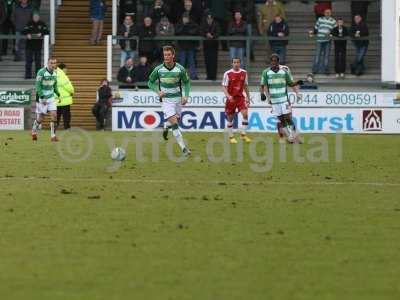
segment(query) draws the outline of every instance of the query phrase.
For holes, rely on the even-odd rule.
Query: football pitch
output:
[[[192,150],[192,156],[182,161],[172,136],[168,142],[161,141],[159,132],[147,134],[73,131],[60,133],[60,143],[50,143],[48,130],[40,132],[38,143],[31,142],[29,132],[0,132],[0,294],[2,299],[56,300],[189,299],[240,300],[244,299],[365,300],[400,299],[400,137],[392,135],[305,135],[303,145],[279,145],[274,135],[252,134],[253,144],[227,145],[221,133],[183,133]],[[123,163],[110,160],[112,146],[123,146],[128,153]]]

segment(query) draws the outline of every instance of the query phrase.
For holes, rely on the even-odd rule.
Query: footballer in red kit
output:
[[[251,142],[251,139],[246,135],[246,131],[248,124],[248,109],[250,98],[248,87],[248,78],[247,71],[240,68],[241,60],[235,57],[232,61],[232,69],[225,72],[222,83],[225,96],[226,96],[225,111],[227,118],[227,129],[229,136],[229,140],[232,145],[237,143],[233,133],[233,120],[236,113],[241,112],[243,119],[240,129],[240,138],[246,142]]]

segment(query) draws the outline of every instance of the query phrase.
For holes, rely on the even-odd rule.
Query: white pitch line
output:
[[[222,184],[235,184],[260,185],[295,186],[309,185],[316,186],[344,186],[348,185],[363,186],[377,186],[400,187],[400,183],[374,182],[356,182],[348,181],[350,182],[324,181],[302,182],[291,182],[259,181],[226,181],[222,180],[218,181],[208,180],[201,180],[187,181],[177,180],[155,179],[125,179],[111,178],[113,179],[105,178],[62,178],[40,177],[13,177],[0,177],[0,182],[13,181],[49,181],[58,182],[56,181],[65,182],[99,182],[122,183],[165,183],[196,184],[213,184],[217,185]]]

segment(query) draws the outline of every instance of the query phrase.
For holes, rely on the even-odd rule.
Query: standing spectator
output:
[[[137,43],[136,39],[127,39],[130,38],[131,38],[137,34],[137,31],[133,22],[132,16],[131,15],[127,15],[126,17],[125,15],[124,23],[120,26],[119,35],[124,38],[126,38],[126,39],[120,39],[119,42],[121,49],[121,65],[122,67],[127,59],[127,58],[131,58],[135,59],[137,55]]]
[[[279,39],[280,38],[284,38],[288,37],[289,33],[289,28],[288,24],[284,21],[280,15],[277,15],[274,20],[270,25],[268,31],[268,36]],[[280,64],[285,65],[286,63],[286,49],[288,42],[288,40],[270,40],[270,44],[272,52],[278,55],[280,59]]]
[[[331,1],[315,1],[314,10],[315,16],[317,21],[320,17],[324,17],[324,14],[327,9],[332,10],[332,6]]]
[[[27,24],[22,32],[27,37],[25,53],[26,58],[25,73],[25,79],[32,79],[32,66],[33,60],[35,63],[35,76],[39,70],[41,66],[41,53],[43,42],[43,36],[49,34],[48,26],[42,21],[40,19],[38,12],[34,12],[31,21],[27,23]]]
[[[141,2],[143,9],[142,14],[145,18],[146,17],[150,16],[150,12],[152,7],[154,3],[154,0],[141,0]]]
[[[338,18],[337,22],[337,26],[332,30],[332,34],[336,39],[334,40],[335,52],[335,68],[336,78],[345,78],[346,62],[346,55],[347,41],[346,37],[349,35],[348,28],[344,26],[344,22],[342,18]]]
[[[24,53],[23,53],[25,46],[25,40],[20,38],[23,30],[24,30],[25,26],[32,18],[32,8],[28,1],[29,0],[19,0],[18,4],[16,4],[13,14],[13,21],[15,25],[16,36],[15,47],[15,56],[14,61],[21,61]]]
[[[132,58],[128,58],[125,63],[125,65],[121,67],[118,73],[117,77],[118,83],[119,81],[122,85],[120,87],[128,88],[129,87],[133,87],[135,82],[135,76],[134,71],[133,60]]]
[[[230,25],[228,29],[228,34],[231,36],[236,36],[245,37],[247,32],[247,24],[242,19],[242,15],[240,11],[236,11],[235,13],[234,11],[234,20]],[[246,44],[246,41],[240,40],[232,40],[230,41],[229,42],[229,48],[230,56],[231,60],[235,58],[239,58],[241,63],[241,67],[243,68],[244,64],[244,56]]]
[[[109,83],[107,79],[103,79],[100,84],[100,86],[97,92],[97,99],[95,104],[92,110],[93,115],[96,117],[96,130],[105,130],[106,118],[107,120],[108,111],[112,104],[112,91],[110,87],[109,88]]]
[[[264,5],[260,8],[258,13],[259,19],[258,24],[258,28],[260,35],[264,35],[265,34],[267,30],[269,25],[271,24],[274,19],[275,15],[280,15],[284,20],[285,18],[285,14],[284,7],[280,2],[273,0],[267,0]]]
[[[363,21],[362,17],[359,15],[354,15],[354,23],[351,27],[350,34],[351,38],[353,38],[353,43],[356,49],[356,54],[353,62],[351,65],[351,73],[359,76],[363,74],[365,70],[364,59],[368,49],[369,42],[368,38],[369,32],[367,25]]]
[[[149,64],[148,63],[147,57],[143,56],[142,55],[139,59],[139,65],[135,66],[133,71],[134,75],[134,80],[137,84],[138,82],[140,87],[146,87],[147,89],[147,81],[149,80],[149,76],[151,72],[151,68]],[[144,84],[140,84],[141,82]]]
[[[353,20],[355,15],[359,15],[361,16],[363,21],[365,22],[367,21],[368,7],[370,3],[370,1],[351,1],[351,13]]]
[[[122,24],[124,21],[126,16],[131,16],[133,21],[133,19],[137,13],[137,0],[119,0],[119,24]]]
[[[161,0],[155,0],[154,5],[154,6],[150,12],[149,14],[155,24],[159,23],[160,21],[163,17],[167,17],[169,9],[169,7]]]
[[[90,15],[92,22],[92,32],[91,36],[90,41],[92,45],[96,45],[99,44],[102,36],[103,28],[103,22],[107,8],[105,1],[106,0],[90,0]]]
[[[195,64],[195,52],[198,42],[190,40],[182,40],[178,42],[179,52],[179,56],[178,60],[181,65],[185,67],[187,62],[188,64],[190,79],[194,80],[198,80],[197,72]],[[175,32],[177,36],[194,36],[199,35],[199,26],[194,22],[190,18],[189,13],[184,13],[182,17],[182,23],[177,24]]]
[[[150,64],[154,62],[155,58],[156,50],[156,43],[152,40],[143,40],[143,38],[154,38],[156,35],[155,29],[151,18],[149,17],[145,17],[143,23],[143,24],[139,29],[138,31],[140,39],[139,48],[139,54],[140,56],[144,55],[144,56],[148,57],[149,62]]]
[[[168,18],[167,17],[163,17],[157,25],[156,28],[156,33],[157,37],[171,37],[175,35],[175,29],[173,24],[169,22]],[[171,45],[172,41],[171,40],[167,40],[165,41],[159,40],[157,44],[158,45],[157,50],[157,60],[161,60],[162,58],[162,48],[167,45]]]
[[[203,43],[204,53],[204,57],[206,68],[207,80],[216,80],[217,71],[218,67],[218,50],[219,44],[217,39],[219,35],[219,27],[217,22],[216,22],[211,14],[208,14],[205,21],[203,22],[202,29],[202,34],[206,39]]]
[[[14,8],[15,4],[15,0],[3,0],[5,3],[5,16],[2,25],[1,24],[2,29],[1,34],[6,35],[15,34],[15,26],[12,20],[12,15]],[[8,40],[4,39],[2,43],[1,55],[7,55],[8,45]],[[15,41],[13,41],[13,49],[15,49]]]
[[[204,11],[200,0],[184,0],[183,9],[181,9],[181,15],[180,13],[181,19],[184,13],[189,14],[190,19],[197,24],[200,25],[201,23]]]
[[[331,39],[330,37],[332,29],[336,26],[336,22],[334,18],[331,17],[331,9],[326,9],[324,13],[324,17],[320,17],[317,21],[315,25],[314,30],[309,32],[311,38],[316,33],[316,53],[313,66],[313,73],[317,74],[321,72],[329,75],[329,58],[331,46]]]
[[[72,84],[67,75],[67,67],[64,63],[60,63],[58,66],[56,73],[57,73],[57,87],[59,94],[57,104],[57,119],[56,128],[58,128],[62,115],[63,119],[64,129],[66,130],[70,129],[71,115],[70,108],[73,103],[74,88]]]
[[[6,18],[6,9],[5,2],[2,0],[0,0],[0,33],[2,33],[2,25]],[[1,58],[2,53],[2,51],[1,53],[3,41],[4,40],[0,39],[0,61],[2,61],[2,56]]]

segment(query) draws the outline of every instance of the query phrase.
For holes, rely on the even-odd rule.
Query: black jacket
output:
[[[243,36],[243,37],[247,35],[247,26],[246,22],[243,21],[238,24],[236,22],[232,22],[229,24],[228,31],[228,35],[235,36]],[[240,48],[245,48],[246,46],[246,41],[238,41],[240,40],[234,41],[234,40],[229,42],[229,46],[231,47]]]
[[[0,25],[5,21],[7,16],[6,12],[6,8],[5,3],[3,0],[0,0]]]
[[[176,26],[175,33],[175,35],[179,36],[196,36],[200,34],[199,26],[194,22],[192,21],[188,21],[190,22],[186,24],[180,23]],[[192,50],[196,48],[198,44],[198,41],[188,40],[181,40],[183,41],[178,41],[178,45],[180,49],[185,50]]]
[[[353,24],[351,27],[350,32],[350,36],[354,39],[353,41],[356,47],[364,47],[369,45],[369,41],[368,39],[364,40],[356,40],[358,39],[355,35],[357,31],[360,31],[360,37],[363,38],[367,38],[369,35],[369,31],[367,25],[363,22],[358,23],[360,24]]]
[[[279,23],[273,22],[270,24],[267,32],[268,36],[273,37],[278,37],[278,32],[283,32],[285,36],[285,38],[287,38],[289,34],[289,27],[287,23],[283,20]],[[269,42],[271,46],[284,46],[288,44],[288,40],[270,40]]]
[[[345,38],[349,35],[349,31],[347,27],[345,26],[342,27],[342,31],[340,34],[339,29],[339,28],[337,25],[332,31],[331,33],[334,37],[339,38],[334,40],[335,47],[341,47],[339,46],[345,47],[347,43],[347,39]]]
[[[207,39],[204,42],[204,47],[218,47],[219,43],[217,39],[219,35],[220,31],[219,26],[215,20],[214,20],[210,26],[205,20],[202,24],[201,30],[201,34]],[[207,33],[210,33],[213,37],[214,38],[210,39],[207,37]]]
[[[151,68],[149,64],[144,65],[138,64],[140,65],[135,66],[133,72],[134,70],[134,81],[137,82],[146,82],[149,80],[149,76],[151,72]]]
[[[159,23],[162,17],[167,17],[169,13],[169,7],[165,4],[164,4],[159,8],[157,8],[153,7],[150,12],[149,14],[152,19],[154,24]]]
[[[124,83],[129,84],[133,84],[135,81],[135,77],[134,68],[133,68],[130,70],[124,66],[122,67],[121,67],[118,73],[117,78],[118,81]],[[131,77],[132,81],[131,82],[127,82],[127,78],[130,77]]]
[[[147,27],[143,25],[139,28],[138,33],[140,39],[147,38],[152,38],[156,36],[156,33],[155,28],[152,24],[151,26]],[[156,47],[155,41],[151,40],[141,40],[139,44],[139,52],[144,52],[146,53],[153,52]]]
[[[98,89],[98,103],[104,105],[110,106],[111,102],[112,94],[111,88],[108,86],[103,86]]]
[[[131,37],[137,35],[137,30],[136,26],[132,24],[129,28],[123,24],[122,24],[119,29],[119,35],[122,37],[124,37],[125,31],[126,33],[129,29],[128,36],[129,37]],[[136,51],[137,49],[137,43],[136,39],[126,40],[121,39],[119,42],[121,49],[126,50],[126,46],[129,45],[131,51]]]
[[[36,23],[32,21],[28,22],[23,31],[22,30],[22,34],[26,35],[30,34],[32,35],[32,39],[31,40],[27,39],[26,45],[26,49],[37,51],[42,49],[43,39],[42,41],[43,36],[49,34],[49,31],[47,25],[42,21],[40,20]],[[35,38],[39,33],[41,34],[41,38]]]

